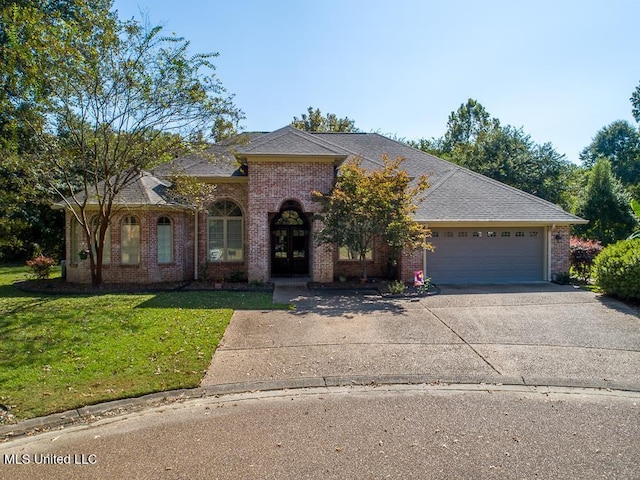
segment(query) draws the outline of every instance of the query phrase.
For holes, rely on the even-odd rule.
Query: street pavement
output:
[[[619,302],[577,289],[549,284],[462,288],[444,286],[440,295],[410,299],[383,298],[369,290],[358,293],[310,291],[291,284],[275,290],[274,300],[294,302],[295,311],[236,311],[200,388],[184,394],[185,399],[36,435],[17,437],[0,446],[0,479],[133,478],[145,479],[360,478],[640,478],[640,319],[634,311]],[[63,465],[42,464],[59,460]]]
[[[640,447],[640,396],[636,393],[535,387],[394,385],[382,386],[327,387],[207,397],[110,418],[87,425],[17,439],[0,446],[0,478],[20,480],[116,479],[359,479],[557,479],[636,479],[640,477],[639,455]],[[42,463],[60,461],[59,465]]]

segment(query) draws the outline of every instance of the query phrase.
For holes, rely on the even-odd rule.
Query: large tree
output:
[[[184,140],[201,141],[218,134],[211,130],[216,126],[235,125],[242,116],[214,73],[213,59],[217,54],[188,54],[188,41],[180,38],[165,36],[160,27],[148,27],[135,20],[124,22],[111,16],[95,18],[90,35],[84,35],[82,22],[71,20],[62,22],[54,28],[42,30],[42,44],[51,45],[36,58],[44,69],[52,61],[58,65],[48,80],[47,103],[49,112],[42,129],[36,128],[39,148],[33,165],[46,174],[42,180],[57,192],[80,226],[89,249],[92,282],[96,285],[102,283],[102,256],[106,231],[112,218],[118,211],[117,196],[138,178],[142,171],[169,158],[184,147]]]
[[[626,187],[640,183],[640,134],[628,121],[618,120],[598,131],[591,144],[582,151],[580,158],[587,167],[592,167],[599,158],[607,158],[611,163],[612,171]]]
[[[462,104],[455,112],[451,112],[448,119],[446,132],[441,142],[441,146],[443,153],[451,153],[454,148],[459,148],[475,144],[480,136],[499,128],[500,124],[499,120],[491,117],[484,107],[476,100],[472,99],[468,99],[466,103]]]
[[[584,218],[590,220],[588,224],[575,227],[576,232],[580,235],[590,239],[598,240],[606,245],[625,238],[632,232],[636,223],[630,205],[630,199],[619,180],[613,175],[610,161],[603,158],[597,161],[591,170],[588,179],[577,214]]]
[[[94,31],[94,25],[101,24],[113,17],[109,10],[111,2],[106,0],[11,0],[0,3],[0,154],[4,160],[0,163],[0,258],[11,261],[22,259],[32,254],[36,242],[49,254],[59,254],[64,243],[63,216],[49,207],[53,195],[31,173],[29,155],[37,150],[37,131],[42,128],[49,110],[47,101],[50,90],[50,79],[55,78],[61,54],[51,54],[64,43],[57,34],[66,22],[75,22],[77,26],[73,41],[77,49],[86,46]]]
[[[403,159],[397,158],[393,160],[383,157],[383,167],[376,170],[366,170],[359,160],[350,161],[342,167],[331,192],[313,192],[314,199],[322,204],[322,211],[318,216],[323,226],[315,239],[320,243],[337,244],[357,253],[361,266],[361,278],[367,280],[367,255],[372,249],[375,236],[380,236],[395,250],[431,246],[425,241],[430,231],[423,225],[414,221],[413,216],[420,201],[419,194],[429,187],[427,178],[423,176],[413,181],[401,167]]]
[[[308,107],[307,113],[301,114],[300,118],[294,116],[291,126],[309,132],[344,132],[351,133],[360,131],[355,126],[355,121],[347,117],[339,118],[335,114],[329,113],[325,115],[317,108],[314,111],[313,107]]]
[[[559,154],[550,143],[537,144],[522,129],[507,125],[502,125],[498,119],[492,117],[480,103],[470,99],[449,115],[447,130],[442,138],[425,139],[409,142],[410,145],[537,196],[567,208],[571,205],[570,193],[573,189],[575,169],[566,159],[564,155]]]
[[[632,113],[636,121],[636,122],[640,123],[640,83],[634,91],[631,96],[630,100],[632,104]]]

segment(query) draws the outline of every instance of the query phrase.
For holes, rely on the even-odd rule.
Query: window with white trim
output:
[[[350,249],[345,246],[339,246],[339,260],[360,260],[360,254],[358,251]],[[371,249],[367,249],[365,256],[365,260],[373,260],[373,253]]]
[[[242,261],[244,258],[243,243],[243,216],[240,207],[232,201],[225,200],[214,203],[209,209],[208,228],[208,256],[210,261]]]
[[[158,217],[157,224],[157,259],[158,263],[169,263],[173,262],[173,226],[170,218],[166,216]]]
[[[127,265],[136,265],[140,263],[140,225],[137,218],[133,216],[127,216],[122,220],[121,235],[121,263]]]

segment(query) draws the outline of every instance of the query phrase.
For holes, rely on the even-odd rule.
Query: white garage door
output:
[[[431,278],[435,284],[497,283],[510,283],[544,280],[545,251],[544,246],[544,228],[433,228],[430,242],[435,248],[435,252],[427,252],[427,261],[426,276]]]

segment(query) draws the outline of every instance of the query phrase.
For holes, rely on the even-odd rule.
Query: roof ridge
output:
[[[454,167],[451,171],[446,174],[438,183],[434,185],[430,185],[428,189],[425,192],[425,197],[429,196],[430,194],[438,189],[450,178],[456,173],[460,170],[460,167],[454,164],[452,164]],[[437,158],[439,157],[434,157]]]
[[[343,154],[346,149],[338,145],[315,136],[312,132],[307,132],[290,126],[284,127],[292,129],[292,133],[315,143],[320,146],[333,150],[336,148],[343,151],[336,151],[334,153]]]
[[[323,139],[325,141],[328,143],[332,143],[334,146],[342,149],[355,157],[359,157],[380,166],[384,166],[384,163],[378,159],[374,159],[366,156],[361,153],[358,153],[348,148]],[[323,135],[328,133],[348,135],[356,134],[367,135],[371,135],[371,133],[365,132],[309,132],[316,136],[316,134]]]
[[[243,148],[236,149],[238,154],[245,155],[285,135],[289,134],[294,135],[308,142],[312,143],[337,155],[343,155],[346,153],[345,149],[335,144],[314,136],[309,132],[303,131],[288,125],[279,129],[261,136],[255,140],[250,142]]]

